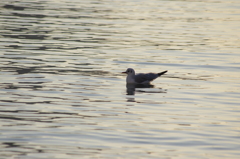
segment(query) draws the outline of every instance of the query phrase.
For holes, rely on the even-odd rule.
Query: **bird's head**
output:
[[[135,73],[134,69],[130,68],[129,68],[124,72],[121,73],[125,73],[129,75],[130,74],[136,75],[135,74]]]

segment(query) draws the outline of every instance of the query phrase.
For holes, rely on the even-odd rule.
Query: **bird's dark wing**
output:
[[[167,70],[159,73],[158,72],[158,76],[160,76],[166,73],[167,72],[169,72]]]
[[[135,81],[138,83],[149,82],[157,78],[159,75],[154,73],[142,74],[143,73],[135,75]]]

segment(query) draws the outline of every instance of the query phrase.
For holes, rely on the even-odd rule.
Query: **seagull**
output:
[[[145,73],[140,73],[135,75],[135,73],[134,69],[130,68],[129,68],[124,72],[121,73],[125,73],[127,74],[126,81],[129,84],[148,84],[155,79],[159,77],[167,72],[167,70],[159,73],[149,73],[143,74]]]

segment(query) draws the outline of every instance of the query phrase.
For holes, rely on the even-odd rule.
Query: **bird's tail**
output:
[[[167,70],[159,73],[158,72],[158,76],[160,76],[166,73],[167,72],[169,72]]]

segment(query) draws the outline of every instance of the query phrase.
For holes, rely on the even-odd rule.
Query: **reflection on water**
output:
[[[126,86],[127,90],[126,88],[127,95],[135,95],[135,92],[146,93],[166,93],[166,90],[164,90],[161,88],[156,90],[152,89],[146,89],[149,88],[154,88],[154,85],[150,84],[126,84]]]
[[[135,87],[136,89],[135,84],[126,84],[127,89],[126,93],[127,91],[127,95],[134,95],[135,93]]]
[[[0,5],[0,50],[0,79],[0,124],[1,128],[0,145],[1,149],[0,156],[4,158],[80,158],[146,158],[180,158],[239,158],[239,151],[240,145],[237,139],[239,135],[239,97],[240,93],[239,76],[240,63],[239,56],[239,19],[239,10],[240,4],[238,0],[178,1],[173,0],[169,1],[153,0],[136,2],[131,0],[113,1],[104,1],[93,0],[80,2],[76,0],[66,1],[43,1],[35,0],[29,1],[1,0]],[[169,73],[148,85],[126,85],[125,78],[120,72],[130,67],[142,72],[156,72],[169,69]]]

